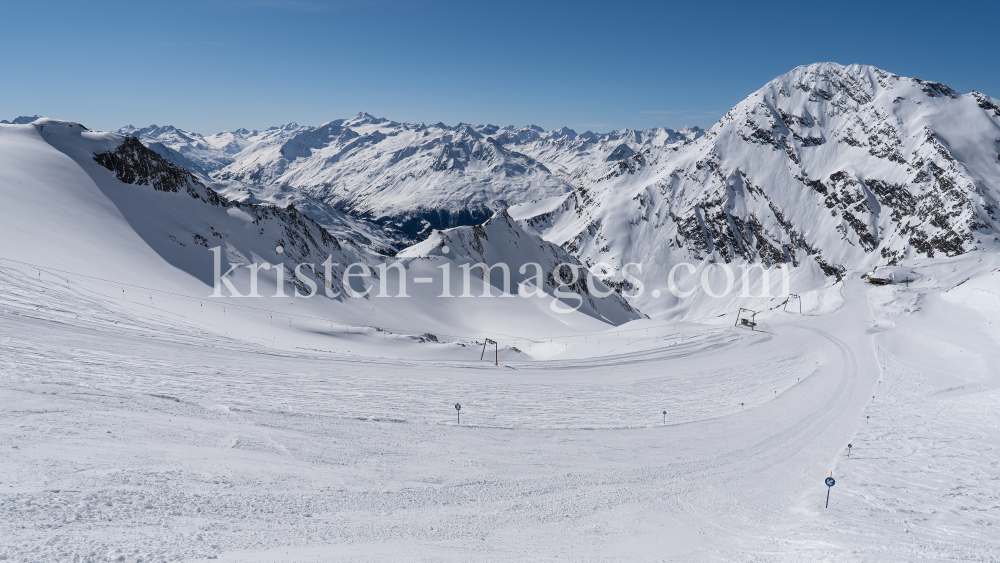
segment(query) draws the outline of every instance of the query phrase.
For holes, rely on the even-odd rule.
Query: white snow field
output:
[[[844,300],[828,312],[772,313],[755,331],[718,324],[673,326],[639,320],[634,340],[613,330],[560,339],[573,350],[592,349],[591,358],[480,362],[476,348],[449,360],[387,359],[270,347],[248,339],[227,338],[189,318],[153,314],[145,305],[98,295],[44,272],[40,283],[27,268],[4,264],[0,348],[3,426],[0,432],[0,554],[13,561],[196,561],[212,558],[231,561],[463,561],[996,560],[999,492],[997,348],[976,346],[970,339],[996,336],[980,301],[1000,307],[993,256],[988,267],[956,289],[949,280],[870,290],[855,278],[830,288]],[[952,315],[964,316],[950,337],[952,374],[929,365],[910,335],[939,331]],[[838,480],[826,510],[823,479],[832,471]],[[274,336],[294,340],[294,329],[276,326]],[[454,402],[463,404],[461,426],[455,420]],[[993,367],[964,371],[961,361]]]
[[[980,250],[949,258],[913,258],[873,272],[897,283],[875,288],[855,270],[799,288],[802,303],[763,300],[756,330],[734,326],[739,299],[729,296],[732,311],[679,321],[644,318],[610,298],[571,314],[555,313],[553,297],[437,299],[440,286],[411,285],[412,298],[213,298],[196,253],[212,256],[191,234],[216,231],[229,256],[275,257],[274,237],[305,237],[316,230],[294,214],[214,204],[208,190],[165,191],[123,182],[93,161],[93,152],[122,146],[121,136],[80,130],[75,123],[46,120],[0,127],[0,542],[0,559],[12,561],[810,561],[1000,561],[1000,325],[1000,255]],[[559,253],[498,214],[488,225],[440,232],[404,253],[410,275],[429,275],[446,262],[442,242],[464,257],[506,256],[515,246],[549,258]],[[376,260],[361,246],[321,240],[345,259]],[[480,358],[486,337],[499,341],[499,362]],[[288,255],[314,256],[317,248],[288,243]],[[260,293],[275,292],[274,278],[264,278]],[[825,507],[830,472],[838,480]]]

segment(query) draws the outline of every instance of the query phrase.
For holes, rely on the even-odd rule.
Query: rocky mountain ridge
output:
[[[1000,225],[997,215],[1000,186],[1000,117],[997,100],[976,92],[962,95],[942,84],[901,77],[870,66],[826,63],[802,66],[772,81],[736,106],[702,136],[677,151],[653,147],[617,162],[603,178],[579,188],[541,211],[531,204],[513,208],[510,213],[529,229],[564,248],[588,264],[611,263],[622,281],[621,267],[628,262],[648,263],[646,276],[663,281],[673,266],[681,262],[806,266],[834,278],[847,269],[897,263],[905,258],[950,256],[995,247]]]

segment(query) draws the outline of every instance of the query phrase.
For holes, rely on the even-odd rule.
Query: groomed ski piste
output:
[[[736,301],[731,314],[681,322],[639,318],[613,327],[588,314],[553,314],[547,300],[436,300],[427,295],[400,300],[211,299],[211,288],[168,262],[138,235],[133,212],[31,124],[0,127],[0,188],[4,202],[0,256],[0,413],[0,557],[13,561],[611,561],[998,560],[1000,353],[1000,260],[993,251],[909,262],[873,274],[910,282],[878,287],[865,283],[859,270],[800,294],[802,309],[778,299],[765,303],[754,330],[736,325]],[[498,340],[498,362],[481,358],[486,337]],[[836,478],[827,509],[825,477]]]

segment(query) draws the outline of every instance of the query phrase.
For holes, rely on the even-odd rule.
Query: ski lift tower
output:
[[[798,300],[799,309],[799,313],[802,314],[801,303],[801,297],[797,294],[789,294],[785,302],[783,310],[787,311],[787,306],[792,299]]]
[[[744,308],[740,308],[738,313],[736,322],[734,326],[742,325],[751,328],[751,330],[755,330],[756,323],[755,320],[755,315],[759,312]],[[744,312],[749,314],[749,318],[744,316]]]
[[[484,358],[487,345],[491,343],[495,345],[495,365],[498,366],[498,344],[496,341],[489,338],[486,338],[484,342],[484,347],[481,356],[481,360]]]

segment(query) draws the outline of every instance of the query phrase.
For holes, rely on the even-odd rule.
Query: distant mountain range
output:
[[[291,123],[261,131],[240,130],[205,136],[168,126],[122,127],[117,133],[136,136],[160,155],[199,174],[229,196],[239,198],[241,192],[267,199],[277,192],[288,197],[306,196],[315,210],[321,201],[334,210],[378,225],[381,235],[376,246],[400,249],[423,239],[431,230],[480,224],[498,210],[533,199],[566,194],[603,176],[610,164],[652,147],[679,146],[696,139],[703,131],[693,127],[677,131],[663,128],[644,131],[625,130],[602,134],[576,132],[566,128],[548,132],[536,126],[504,127],[460,124],[456,126],[399,123],[361,113],[349,120],[339,119],[314,128]]]
[[[519,228],[496,230],[489,242],[509,253],[510,244],[494,239],[535,234],[584,264],[611,272],[606,281],[627,295],[637,289],[623,271],[629,262],[644,264],[638,280],[662,288],[671,270],[683,261],[698,264],[694,272],[681,271],[679,279],[700,275],[714,264],[788,266],[811,285],[838,278],[847,269],[869,268],[917,257],[937,258],[997,248],[1000,226],[1000,101],[979,92],[961,94],[942,84],[903,77],[869,66],[820,63],[800,67],[775,79],[737,105],[707,132],[696,128],[579,133],[565,128],[547,131],[535,126],[408,124],[361,114],[310,128],[292,123],[262,131],[242,129],[206,136],[169,126],[123,127],[117,133],[135,137],[159,156],[190,171],[196,179],[232,200],[296,207],[339,238],[354,240],[372,253],[393,254],[428,238],[435,231],[515,220]],[[648,294],[632,302],[648,314],[685,314],[676,300],[654,300]],[[470,232],[433,235],[469,240]],[[17,123],[30,123],[36,118],[18,118]]]

